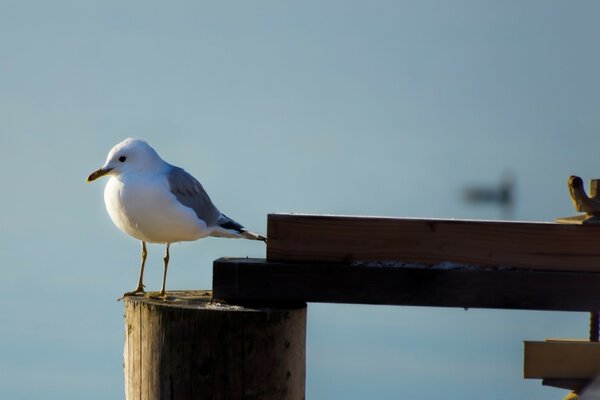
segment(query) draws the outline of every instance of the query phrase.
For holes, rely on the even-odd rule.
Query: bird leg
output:
[[[147,254],[146,244],[143,240],[142,242],[141,261],[141,265],[139,277],[137,286],[135,290],[131,292],[128,292],[123,295],[123,297],[136,295],[145,293],[143,282],[143,278],[144,270]]]
[[[160,290],[159,296],[163,298],[166,298],[166,290],[165,292],[166,280],[167,273],[169,258],[170,258],[169,253],[170,242],[166,244],[166,250],[164,258],[163,256],[164,266],[163,279],[161,291]]]

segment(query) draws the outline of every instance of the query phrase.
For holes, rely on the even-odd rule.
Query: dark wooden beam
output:
[[[579,393],[585,389],[593,379],[566,379],[558,378],[560,379],[552,378],[547,379],[542,379],[542,386],[549,386],[558,388],[563,389],[575,391]]]
[[[420,306],[574,311],[586,311],[600,309],[600,273],[588,272],[532,271],[502,268],[494,269],[445,263],[432,266],[412,264],[377,262],[348,265],[329,263],[292,263],[270,262],[263,259],[234,259],[222,258],[213,263],[213,289],[215,298],[235,302],[259,301],[353,303]]]
[[[388,260],[434,264],[447,261],[484,266],[506,266],[530,269],[600,272],[600,225],[573,225],[552,223],[388,218],[378,217],[354,217],[314,215],[269,214],[268,219],[268,234],[267,257],[268,261],[295,262],[317,262],[350,263],[355,261]]]

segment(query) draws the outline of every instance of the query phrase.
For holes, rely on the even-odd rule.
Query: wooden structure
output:
[[[568,188],[571,201],[576,211],[585,213],[579,215],[568,217],[557,218],[558,222],[577,224],[596,224],[600,223],[600,179],[592,179],[590,183],[589,197],[585,191],[582,178],[575,176],[570,176],[568,180]]]
[[[526,378],[538,379],[589,379],[600,374],[600,347],[597,342],[593,342],[580,340],[554,340],[550,339],[545,341],[525,341],[525,353],[529,356],[525,358],[524,369],[524,374]]]
[[[324,216],[269,214],[267,259],[221,259],[214,262],[213,285],[215,297],[231,301],[266,300],[436,306],[443,307],[524,309],[541,310],[586,311],[600,309],[600,245],[600,231],[598,227],[542,223]]]
[[[222,258],[215,261],[213,271],[213,288],[215,297],[234,303],[247,300],[274,301],[293,301],[448,307],[575,311],[587,311],[600,308],[600,273],[589,273],[499,268],[484,268],[454,263],[427,264],[374,262],[365,264],[301,263],[270,262],[263,259]]]
[[[166,301],[139,296],[125,297],[125,339],[124,362],[126,400],[186,400],[198,398],[220,400],[257,400],[304,399],[305,363],[306,306],[302,303],[263,307],[256,305],[234,306],[211,301],[211,292],[168,292],[169,297]]]
[[[127,399],[298,399],[304,399],[306,312],[305,302],[330,302],[448,307],[581,311],[591,311],[590,341],[525,341],[525,378],[543,379],[544,384],[580,391],[600,372],[599,314],[600,304],[600,181],[592,181],[591,197],[586,195],[580,178],[570,177],[569,183],[570,194],[576,209],[587,214],[560,219],[571,224],[418,219],[275,214],[268,216],[267,259],[218,259],[213,265],[213,299],[210,292],[170,292],[166,301],[136,296],[125,297],[126,334],[124,361]]]
[[[584,226],[539,222],[474,221],[465,220],[419,219],[377,217],[354,217],[315,215],[271,214],[268,218],[268,233],[267,260],[286,262],[326,262],[345,263],[386,260],[432,264],[447,262],[493,267],[511,267],[535,270],[583,271],[600,271],[600,230],[595,226]]]
[[[550,223],[416,219],[275,214],[268,218],[268,243],[266,259],[219,259],[214,262],[213,275],[214,297],[235,303],[248,300],[328,302],[454,307],[578,311],[600,310],[600,227],[591,225],[570,225]],[[598,320],[591,330],[592,341],[571,341],[525,342],[525,378],[544,379],[544,384],[580,391],[600,370],[600,345],[598,341]],[[575,374],[572,367],[576,362],[564,362],[568,354],[575,360],[584,352],[588,356],[580,360],[586,365]]]

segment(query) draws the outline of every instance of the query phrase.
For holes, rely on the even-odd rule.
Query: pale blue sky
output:
[[[301,212],[459,218],[499,218],[499,209],[465,206],[459,193],[466,184],[496,182],[506,169],[517,174],[516,219],[547,220],[573,213],[564,185],[568,174],[599,178],[600,31],[598,2],[591,1],[376,1],[231,1],[227,2],[177,1],[0,1],[0,177],[2,181],[0,247],[2,255],[0,305],[0,397],[16,399],[71,399],[86,393],[91,400],[122,397],[122,305],[114,300],[136,284],[139,245],[112,226],[102,203],[103,182],[84,183],[85,176],[102,164],[109,148],[127,136],[146,138],[167,161],[183,167],[200,179],[222,211],[254,230],[265,232],[267,212]],[[587,335],[586,316],[581,314],[326,305],[310,305],[309,320],[307,393],[309,398],[379,398],[450,399],[559,398],[563,393],[522,379],[522,340]],[[222,256],[265,256],[262,244],[209,238],[201,242],[173,246],[168,288],[207,288],[211,285],[211,261]],[[149,248],[148,288],[159,289],[161,246]]]

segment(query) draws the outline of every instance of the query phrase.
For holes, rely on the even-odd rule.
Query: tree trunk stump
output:
[[[194,291],[190,292],[169,292],[166,301],[133,295],[124,299],[125,313],[125,329],[124,366],[126,400],[242,399],[248,400],[305,399],[305,363],[306,303],[276,307],[235,306],[211,301],[211,291]]]

